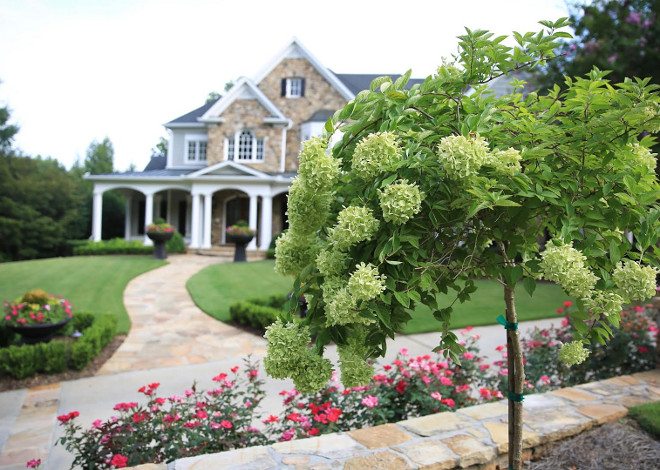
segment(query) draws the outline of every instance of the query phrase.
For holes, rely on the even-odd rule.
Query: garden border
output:
[[[508,432],[506,423],[507,409],[505,400],[461,409],[353,431],[328,434],[316,437],[179,459],[169,464],[148,464],[131,467],[135,470],[235,469],[250,470],[277,468],[303,468],[313,470],[326,470],[341,468],[345,470],[394,469],[447,470],[455,468],[494,470],[507,467]],[[524,437],[525,459],[541,451],[551,443],[625,416],[629,407],[660,400],[660,368],[650,371],[621,376],[525,397]]]

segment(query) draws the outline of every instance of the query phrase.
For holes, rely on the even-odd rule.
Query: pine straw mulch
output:
[[[584,432],[579,435],[559,442],[552,446],[541,455],[539,459],[525,465],[525,470],[652,470],[660,468],[660,441],[641,429],[634,420],[628,418],[615,422],[607,423],[597,428]]]
[[[0,375],[0,392],[40,386],[65,381],[94,376],[103,365],[110,358],[123,342],[127,336],[123,334],[118,334],[114,338],[85,368],[79,371],[71,370],[66,370],[59,374],[45,375],[47,374],[36,374],[35,376],[20,380],[12,378],[4,374]]]

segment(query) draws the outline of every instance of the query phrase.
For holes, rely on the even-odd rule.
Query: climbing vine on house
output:
[[[525,83],[515,78],[517,70],[544,64],[550,59],[568,21],[540,22],[546,28],[539,33],[513,34],[514,48],[485,30],[468,30],[459,39],[458,54],[419,85],[406,89],[409,72],[393,82],[389,77],[378,78],[326,123],[327,136],[306,142],[301,152],[299,173],[290,190],[288,203],[289,231],[277,241],[277,271],[296,278],[289,313],[266,330],[270,348],[264,362],[267,373],[276,378],[291,377],[302,392],[319,390],[331,377],[333,364],[322,356],[325,344],[337,343],[342,383],[349,387],[367,383],[374,371],[367,359],[384,355],[387,337],[393,337],[411,317],[410,312],[421,302],[433,311],[442,333],[438,348],[458,363],[462,349],[450,328],[452,305],[437,305],[436,294],[455,292],[455,302],[466,302],[477,288],[473,280],[488,277],[501,283],[507,310],[499,321],[506,327],[509,381],[510,468],[522,468],[522,399],[524,374],[514,297],[519,285],[531,296],[539,279],[554,281],[579,301],[573,314],[578,335],[562,347],[558,357],[568,364],[580,363],[589,353],[589,344],[607,342],[618,323],[622,304],[651,296],[655,291],[660,209],[655,155],[648,150],[660,125],[660,101],[648,79],[628,79],[618,84],[609,83],[606,72],[594,68],[587,76],[566,78],[566,88],[523,94]],[[514,93],[499,98],[486,90],[489,82],[505,73],[513,77]],[[304,294],[310,308],[305,319],[296,318],[297,299]],[[340,131],[342,139],[328,152],[328,141]],[[547,244],[540,244],[543,234],[550,235]],[[634,234],[632,244],[625,233]],[[307,347],[314,336],[315,347]]]

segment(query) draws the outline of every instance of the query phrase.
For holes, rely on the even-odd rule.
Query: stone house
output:
[[[336,74],[319,62],[297,39],[293,40],[252,78],[241,77],[225,95],[165,124],[170,135],[167,156],[152,158],[144,171],[87,176],[94,186],[92,237],[96,242],[101,239],[102,194],[109,190],[120,190],[126,197],[125,239],[149,239],[144,236],[144,227],[160,216],[178,228],[191,248],[207,248],[225,244],[225,229],[241,219],[248,221],[250,228],[257,228],[257,237],[248,245],[248,249],[267,249],[272,237],[287,227],[285,212],[288,188],[297,171],[301,142],[321,133],[326,120],[360,91],[369,87],[371,80],[382,74]],[[410,85],[422,81],[411,80]]]

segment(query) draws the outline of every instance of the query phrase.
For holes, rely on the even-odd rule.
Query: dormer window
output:
[[[239,161],[250,161],[254,162],[259,161],[263,161],[264,157],[264,138],[256,138],[250,130],[244,130],[239,132],[232,138],[225,138],[226,160]]]
[[[202,135],[198,136],[187,136],[185,140],[186,156],[186,162],[191,163],[205,162],[207,158],[207,137]]]
[[[282,80],[282,91],[281,96],[289,98],[298,98],[304,96],[305,88],[305,79],[297,77],[290,77]]]

